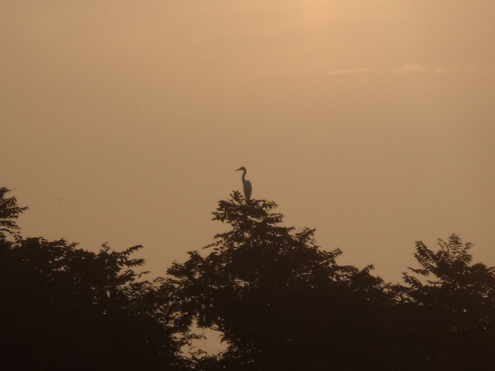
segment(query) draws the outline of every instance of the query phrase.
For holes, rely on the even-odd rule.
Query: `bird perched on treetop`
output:
[[[252,189],[252,185],[250,181],[245,179],[245,174],[246,176],[247,171],[245,167],[242,167],[238,169],[235,171],[239,171],[242,170],[243,172],[242,178],[244,194],[247,201],[249,201],[251,197]]]

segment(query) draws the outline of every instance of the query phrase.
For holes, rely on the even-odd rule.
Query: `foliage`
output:
[[[205,248],[211,251],[205,258],[198,251],[190,252],[189,260],[183,264],[175,263],[168,271],[180,294],[181,310],[191,323],[221,331],[229,347],[222,361],[235,359],[237,363],[236,370],[241,363],[246,369],[261,370],[291,370],[308,369],[312,364],[324,367],[346,367],[356,362],[355,352],[366,352],[355,367],[359,367],[377,360],[372,354],[373,346],[365,348],[360,342],[366,332],[372,339],[376,330],[374,321],[379,315],[379,307],[387,304],[390,298],[381,279],[370,275],[371,266],[361,270],[351,266],[339,266],[335,259],[341,254],[341,250],[323,251],[314,241],[314,230],[306,229],[296,232],[291,228],[279,226],[283,219],[281,214],[273,212],[277,204],[263,200],[251,200],[247,203],[239,192],[234,192],[228,201],[221,201],[213,219],[232,225],[230,231],[216,235],[214,242]]]
[[[6,187],[0,187],[0,239],[5,237],[5,233],[15,235],[19,228],[15,220],[22,213],[28,208],[26,207],[18,207],[16,197],[12,197],[6,198],[6,194],[10,192]]]
[[[134,269],[142,265],[144,260],[130,257],[143,246],[135,246],[120,252],[113,251],[105,244],[98,253],[89,252],[63,240],[49,241],[42,238],[22,238],[18,236],[14,242],[0,239],[0,345],[3,355],[2,364],[10,370],[135,370],[139,369],[156,370],[178,370],[183,368],[184,361],[180,355],[181,347],[188,343],[187,337],[177,337],[181,330],[169,308],[169,295],[160,283],[140,280],[141,273],[137,273]],[[3,203],[13,212],[1,214],[16,217],[15,201],[10,203]],[[18,229],[10,222],[9,229]]]
[[[495,361],[493,350],[495,343],[495,269],[479,263],[472,265],[471,244],[463,244],[458,236],[452,235],[447,242],[439,240],[439,251],[429,250],[423,242],[417,242],[415,258],[421,266],[404,273],[404,286],[384,283],[380,278],[371,275],[372,265],[360,270],[355,267],[338,265],[336,261],[341,250],[324,251],[314,241],[314,230],[304,229],[299,232],[281,225],[283,216],[274,212],[277,204],[264,200],[246,200],[235,191],[229,200],[220,202],[213,219],[229,224],[231,229],[215,236],[214,242],[206,247],[208,254],[192,251],[185,263],[176,263],[169,269],[170,283],[175,286],[176,304],[184,322],[221,331],[229,347],[224,353],[194,359],[197,370],[419,370],[488,370]]]
[[[324,251],[314,240],[315,230],[306,228],[299,231],[282,225],[283,216],[276,212],[277,204],[264,200],[246,200],[236,191],[227,201],[220,201],[213,219],[231,226],[227,232],[217,234],[204,251],[192,251],[184,263],[175,263],[169,268],[167,277],[148,282],[137,270],[145,261],[131,257],[143,247],[138,245],[117,253],[105,244],[97,253],[84,250],[70,242],[21,237],[15,220],[26,209],[17,206],[15,197],[5,198],[8,190],[0,187],[0,346],[4,355],[1,364],[11,370],[157,370],[236,371],[347,370],[386,371],[390,370],[489,371],[495,362],[495,268],[473,262],[470,243],[463,243],[455,233],[447,241],[439,240],[437,250],[430,249],[422,242],[417,242],[414,256],[419,266],[403,273],[404,285],[387,283],[372,274],[373,265],[362,269],[337,263],[341,250]],[[190,346],[194,326],[219,330],[228,346],[224,352],[213,354],[192,350],[189,359],[182,356],[182,350]],[[7,240],[7,233],[15,237]]]
[[[472,264],[473,258],[469,251],[473,245],[469,243],[463,244],[458,235],[452,234],[448,241],[438,240],[438,251],[432,251],[423,242],[417,242],[415,257],[421,268],[409,268],[411,273],[403,272],[407,288],[404,292],[406,303],[402,309],[411,319],[410,327],[406,331],[410,343],[415,343],[415,354],[421,355],[421,361],[418,365],[419,368],[441,370],[484,370],[487,364],[495,364],[495,356],[492,349],[495,344],[495,267],[489,267],[480,263]]]

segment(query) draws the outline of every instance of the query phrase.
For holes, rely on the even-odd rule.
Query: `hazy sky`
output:
[[[447,239],[454,232],[475,244],[474,259],[495,266],[495,2],[486,0],[390,0],[280,1],[66,0],[0,0],[0,143],[1,185],[13,189],[20,205],[31,209],[19,219],[24,235],[80,242],[80,247],[96,251],[105,240],[117,251],[139,243],[146,247],[138,256],[146,258],[153,275],[162,275],[173,260],[185,261],[187,252],[207,245],[224,227],[210,218],[219,201],[242,187],[238,167],[245,166],[253,186],[253,197],[277,201],[288,226],[317,228],[316,238],[324,249],[342,248],[344,255],[338,262],[358,265],[374,264],[380,276],[396,282],[408,265],[413,265],[414,241],[422,240],[433,248],[437,238]]]

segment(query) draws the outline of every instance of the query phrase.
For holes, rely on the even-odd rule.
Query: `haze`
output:
[[[495,266],[495,26],[495,3],[481,0],[273,1],[116,1],[19,1],[0,1],[0,121],[1,185],[13,189],[19,205],[31,207],[19,220],[23,235],[79,242],[81,247],[95,252],[105,240],[117,251],[139,243],[146,247],[141,254],[153,276],[163,275],[173,260],[185,261],[187,251],[201,249],[226,227],[210,220],[219,200],[226,199],[233,190],[242,190],[240,166],[248,168],[247,178],[253,183],[253,198],[274,200],[285,217],[285,226],[317,228],[316,239],[324,249],[342,248],[344,255],[339,261],[361,267],[371,263],[385,280],[399,281],[403,270],[413,264],[414,242],[421,239],[431,247],[454,232],[474,244],[474,260]]]

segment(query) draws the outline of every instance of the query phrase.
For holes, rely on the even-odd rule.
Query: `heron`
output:
[[[249,201],[251,197],[252,189],[252,185],[250,181],[245,179],[245,174],[246,176],[247,171],[245,167],[241,167],[238,169],[234,171],[243,171],[242,179],[243,185],[244,194],[247,201]]]

